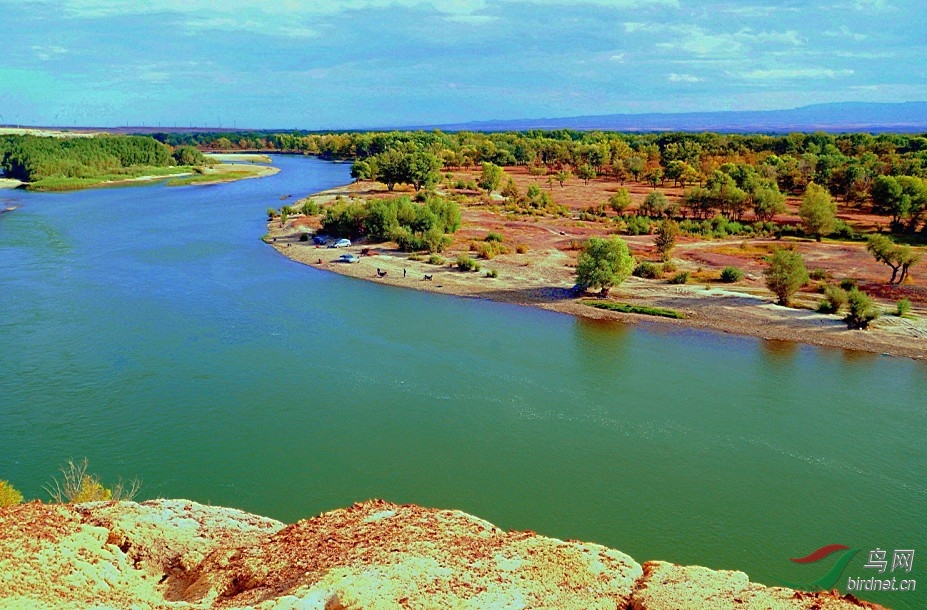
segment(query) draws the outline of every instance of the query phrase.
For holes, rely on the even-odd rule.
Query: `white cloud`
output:
[[[824,35],[830,37],[848,39],[856,41],[865,41],[871,37],[867,35],[853,32],[845,25],[838,30],[831,30],[823,32]]]
[[[616,54],[612,54],[609,58],[610,61],[618,63],[624,63],[624,62],[626,55],[625,53],[614,53]]]
[[[693,75],[688,74],[684,74],[670,73],[668,76],[668,81],[676,83],[695,83],[704,81],[704,79]]]
[[[815,68],[795,68],[793,69],[784,68],[780,69],[773,69],[763,70],[759,69],[746,72],[742,72],[737,75],[743,78],[753,80],[778,80],[801,79],[820,79],[824,78],[829,79],[851,76],[855,73],[853,69],[846,69],[838,70]]]
[[[670,29],[676,41],[670,42],[658,43],[658,47],[671,50],[678,50],[688,53],[699,55],[726,56],[742,53],[742,43],[733,35],[724,33],[718,34],[711,34],[696,26],[678,26]]]
[[[63,55],[69,53],[69,51],[62,47],[53,45],[49,46],[34,45],[30,47],[35,53],[37,58],[42,61],[47,61],[58,55]]]
[[[756,32],[748,28],[735,33],[735,37],[739,40],[753,44],[772,45],[780,45],[784,44],[797,46],[803,44],[803,40],[800,34],[794,30],[790,30],[779,32]]]

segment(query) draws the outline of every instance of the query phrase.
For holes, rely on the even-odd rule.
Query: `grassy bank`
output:
[[[624,313],[629,313],[664,317],[678,319],[683,319],[686,317],[681,313],[671,309],[643,306],[632,305],[610,301],[598,301],[584,300],[583,303],[587,305],[595,308]]]

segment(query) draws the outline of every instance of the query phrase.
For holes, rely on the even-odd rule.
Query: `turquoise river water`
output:
[[[86,457],[105,483],[136,476],[144,481],[140,497],[177,497],[240,508],[290,522],[371,497],[465,510],[506,528],[603,543],[635,557],[742,570],[761,583],[812,582],[825,574],[837,556],[804,566],[788,561],[832,542],[860,549],[835,585],[845,591],[849,578],[916,579],[919,591],[860,595],[901,608],[927,607],[927,366],[915,361],[660,326],[599,323],[527,308],[398,289],[339,276],[291,262],[261,242],[266,207],[279,207],[282,195],[300,196],[349,181],[347,165],[279,155],[277,176],[216,186],[118,188],[53,195],[0,190],[0,198],[20,207],[0,219],[0,474],[30,497],[47,497],[43,488],[66,459]],[[868,552],[915,549],[912,572],[868,569]]]

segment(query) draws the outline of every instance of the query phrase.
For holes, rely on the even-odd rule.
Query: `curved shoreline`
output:
[[[439,266],[410,258],[410,253],[401,252],[392,244],[373,244],[357,243],[348,248],[330,249],[299,241],[299,216],[283,227],[277,219],[268,221],[268,232],[264,240],[281,254],[294,261],[328,271],[360,279],[399,287],[534,307],[589,319],[692,328],[787,342],[909,358],[927,362],[927,325],[922,317],[914,320],[885,315],[869,331],[849,331],[838,315],[821,314],[812,310],[782,307],[746,287],[719,288],[706,285],[676,285],[633,277],[611,291],[611,299],[636,305],[673,309],[684,314],[683,320],[603,310],[581,303],[595,295],[572,295],[573,276],[564,254],[556,250],[538,253],[532,260],[518,254],[501,255],[490,261],[479,261],[485,269],[498,269],[501,279],[487,278],[482,273],[462,272],[445,265]],[[349,195],[352,184],[313,195],[316,200]],[[337,259],[343,253],[353,253],[361,259],[357,264],[339,263]]]

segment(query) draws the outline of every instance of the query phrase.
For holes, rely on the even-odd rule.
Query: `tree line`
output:
[[[189,145],[181,145],[175,149],[150,137],[142,136],[108,135],[64,138],[27,135],[0,136],[0,166],[8,177],[32,183],[51,178],[91,179],[102,176],[124,174],[128,168],[145,167],[166,167],[176,165],[204,165],[210,163],[202,152]]]
[[[553,177],[559,184],[576,176],[586,182],[599,177],[614,180],[623,185],[629,180],[664,186],[670,183],[687,189],[681,202],[687,214],[696,218],[709,218],[717,214],[736,221],[752,210],[758,220],[768,220],[784,209],[784,195],[803,195],[812,183],[846,206],[867,208],[886,217],[894,232],[913,232],[923,228],[927,213],[927,134],[797,133],[782,135],[669,132],[665,133],[626,133],[566,130],[488,133],[466,132],[447,133],[437,130],[404,132],[291,133],[161,134],[154,136],[171,145],[194,145],[207,149],[258,149],[313,154],[323,158],[355,160],[355,178],[375,178],[391,187],[405,182],[418,189],[430,187],[440,170],[476,168],[487,162],[497,166],[525,166],[532,175]]]

